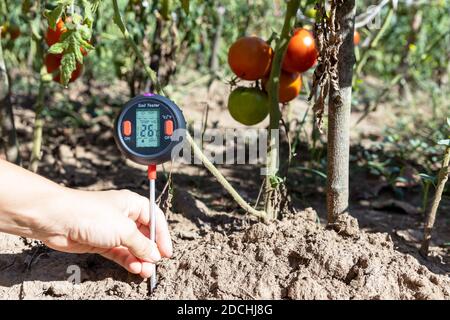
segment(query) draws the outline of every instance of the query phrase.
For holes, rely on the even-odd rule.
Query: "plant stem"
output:
[[[280,78],[282,61],[290,39],[290,33],[295,24],[296,14],[300,4],[300,0],[290,0],[287,4],[285,19],[280,36],[276,43],[268,85],[269,113],[270,117],[268,154],[267,159],[267,174],[269,177],[266,182],[265,191],[266,189],[265,208],[268,219],[276,219],[278,214],[278,206],[276,202],[279,197],[279,184],[273,185],[274,180],[270,178],[276,178],[279,167],[279,150],[277,145],[281,115],[279,107],[279,82]]]
[[[32,172],[37,172],[39,164],[41,157],[42,135],[44,120],[42,114],[44,107],[45,82],[43,79],[42,74],[40,78],[38,97],[35,108],[35,119],[33,133],[33,141],[31,157],[29,168]]]
[[[374,52],[373,49],[377,46],[379,41],[387,29],[390,23],[393,16],[394,12],[393,8],[391,7],[388,12],[385,18],[381,27],[377,32],[375,36],[373,37],[365,51],[363,53],[356,66],[356,74],[359,76],[361,72],[363,67],[366,63],[368,59],[370,54]]]
[[[423,215],[426,211],[427,206],[428,202],[429,191],[431,183],[432,182],[426,181],[423,183],[425,184],[424,186],[422,202],[422,213]]]
[[[194,141],[186,129],[186,137],[193,150],[195,155],[202,161],[205,166],[213,175],[218,181],[229,193],[240,206],[249,213],[259,218],[265,219],[265,212],[256,210],[249,205],[238,193],[218,170],[203,153]],[[125,25],[120,11],[118,5],[117,0],[113,0],[115,16],[115,21],[124,35],[124,37],[133,49],[136,55],[144,67],[147,74],[154,85],[156,93],[166,95],[163,90],[163,89],[158,80],[157,75],[151,68],[146,65],[144,58],[138,47],[129,33]]]
[[[143,66],[145,71],[149,77],[157,93],[164,93],[163,89],[160,84],[158,80],[157,75],[147,64],[140,50],[127,29],[125,24],[121,13],[119,9],[117,0],[113,0],[114,12],[114,20],[117,25],[121,31],[125,39],[132,48],[139,60]]]
[[[186,138],[188,142],[192,147],[194,153],[202,162],[205,166],[214,176],[218,181],[230,194],[237,203],[246,211],[256,217],[265,219],[266,215],[264,211],[259,211],[250,206],[239,194],[230,184],[226,179],[217,169],[203,153],[186,129]]]
[[[431,237],[432,230],[435,222],[437,212],[442,196],[446,182],[447,182],[450,171],[449,165],[450,161],[450,147],[447,147],[444,156],[442,167],[439,172],[438,177],[438,181],[436,191],[433,200],[431,208],[427,215],[426,223],[425,224],[424,235],[421,247],[420,252],[423,256],[427,256],[428,254]]]
[[[219,64],[219,59],[218,59],[223,29],[225,9],[223,6],[218,6],[216,10],[216,21],[214,37],[210,60],[209,65],[210,69],[213,73],[217,71]]]
[[[338,3],[336,7],[336,18],[340,27],[339,33],[343,36],[343,42],[339,48],[338,59],[338,73],[339,87],[335,90],[333,86],[330,86],[330,92],[328,108],[328,133],[327,156],[327,217],[328,223],[333,223],[339,215],[348,212],[349,196],[349,163],[350,141],[350,121],[353,67],[355,62],[353,37],[354,31],[354,23],[356,7],[355,0],[348,0],[342,3]]]

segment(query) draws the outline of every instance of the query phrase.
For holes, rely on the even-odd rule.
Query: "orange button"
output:
[[[165,135],[171,136],[173,133],[174,128],[173,127],[173,121],[171,120],[166,120],[164,124]]]
[[[130,136],[132,131],[131,121],[127,121],[129,120],[123,122],[123,135],[126,136]]]

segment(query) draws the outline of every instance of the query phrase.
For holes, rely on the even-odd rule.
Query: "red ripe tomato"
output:
[[[272,48],[263,40],[257,37],[252,36],[250,37],[243,37],[234,42],[230,48],[228,54],[228,62],[233,72],[241,79],[251,81],[261,79],[269,72],[273,54]]]
[[[67,31],[64,21],[60,18],[57,22],[55,30],[49,27],[48,28],[45,37],[46,42],[49,47],[58,42],[59,42],[60,38],[63,33]]]
[[[354,40],[354,45],[358,45],[360,42],[360,36],[359,32],[355,30],[354,33],[353,42]]]
[[[83,71],[83,65],[77,63],[76,69],[73,71],[70,79],[68,83],[73,82],[78,78],[80,77]],[[61,83],[61,79],[60,74],[58,71],[54,76],[52,80],[58,83]]]
[[[290,73],[283,70],[280,76],[279,89],[279,103],[286,103],[296,98],[299,94],[302,86],[301,75],[298,73]],[[268,78],[263,79],[263,85],[267,92]]]
[[[62,56],[61,54],[52,54],[48,53],[45,57],[45,58],[44,62],[48,73],[52,73],[58,70],[61,64]]]
[[[317,59],[318,55],[316,47],[315,41],[312,35],[308,30],[301,28],[295,30],[294,34],[289,41],[285,56],[284,57],[282,66],[283,70],[287,71],[291,73],[301,73],[306,71],[314,65]]]

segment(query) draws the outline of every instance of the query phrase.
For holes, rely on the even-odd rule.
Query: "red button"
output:
[[[171,120],[166,120],[164,124],[165,135],[171,136],[173,133],[174,128],[173,127],[173,121]]]
[[[131,121],[127,121],[129,120],[123,122],[123,135],[126,136],[130,136],[132,131]]]

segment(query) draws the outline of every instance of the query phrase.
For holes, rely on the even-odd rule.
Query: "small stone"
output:
[[[64,164],[76,165],[76,160],[74,157],[74,155],[70,147],[70,146],[63,144],[59,146],[59,157]]]

